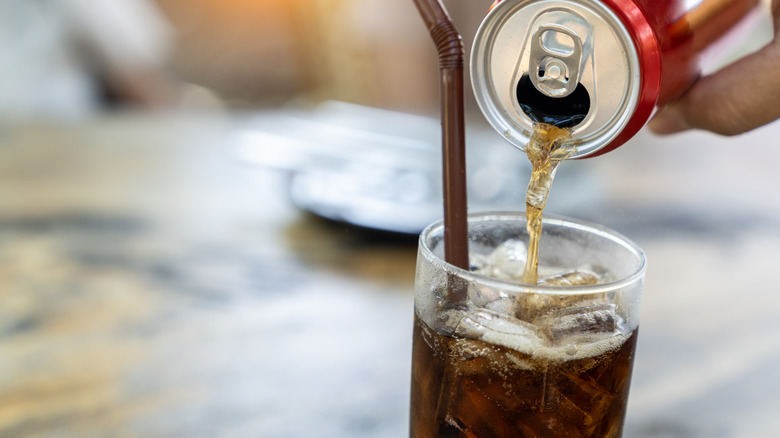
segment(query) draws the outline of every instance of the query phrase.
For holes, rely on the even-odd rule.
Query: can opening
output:
[[[535,88],[528,74],[524,74],[518,83],[516,90],[516,98],[521,109],[535,122],[548,124],[563,128],[571,128],[582,122],[588,114],[590,107],[590,95],[585,87],[580,82],[572,93],[564,97],[549,97]],[[539,72],[541,76],[545,72]]]

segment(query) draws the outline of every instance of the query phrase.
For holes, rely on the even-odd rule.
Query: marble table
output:
[[[119,114],[75,123],[0,124],[0,437],[141,437],[398,438],[407,434],[415,237],[373,232],[319,219],[296,208],[287,200],[285,174],[240,163],[225,150],[226,140],[237,122],[233,114]],[[618,229],[646,249],[649,265],[640,336],[625,436],[643,438],[727,437],[740,438],[780,436],[780,291],[777,272],[780,268],[780,125],[730,140],[696,132],[663,140],[643,134],[605,157],[571,163],[596,178],[594,203],[575,215]]]

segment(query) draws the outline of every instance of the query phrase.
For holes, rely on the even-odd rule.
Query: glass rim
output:
[[[619,279],[604,283],[581,286],[561,286],[528,284],[515,281],[499,279],[460,268],[447,262],[435,254],[428,244],[429,237],[437,233],[443,237],[444,225],[442,219],[427,226],[421,233],[419,237],[419,247],[423,256],[433,265],[445,271],[469,281],[511,293],[532,293],[554,295],[585,295],[609,292],[624,288],[642,279],[646,271],[647,261],[643,250],[631,240],[619,233],[609,228],[587,221],[554,214],[543,214],[543,225],[558,225],[578,229],[607,239],[620,245],[636,256],[639,261],[639,265],[634,272]],[[469,225],[474,222],[490,220],[519,220],[526,221],[524,212],[498,211],[494,212],[480,212],[468,214],[467,220]]]

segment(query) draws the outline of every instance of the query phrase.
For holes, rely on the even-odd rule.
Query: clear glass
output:
[[[528,285],[460,269],[443,261],[443,224],[430,225],[420,236],[415,286],[415,314],[410,433],[415,438],[454,437],[621,437],[637,336],[645,267],[645,255],[633,242],[606,228],[574,220],[546,215],[539,250],[539,277],[565,278],[572,270],[597,273],[601,283],[581,286]],[[472,266],[513,238],[528,242],[524,213],[484,213],[469,217],[469,248]],[[503,256],[505,270],[517,270],[518,279],[524,266],[514,249]]]

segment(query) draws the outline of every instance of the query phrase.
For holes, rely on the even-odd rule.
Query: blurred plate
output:
[[[437,119],[339,102],[327,102],[312,110],[283,110],[259,115],[235,131],[229,142],[230,152],[241,161],[290,173],[289,193],[293,202],[301,208],[330,219],[370,228],[417,235],[426,225],[442,217],[441,122]],[[488,127],[468,125],[467,130],[467,179],[470,212],[493,210],[525,210],[524,194],[530,175],[530,165],[524,153],[512,146],[493,130]],[[564,214],[571,214],[584,206],[593,204],[598,196],[597,183],[587,175],[587,168],[563,163],[558,172],[548,206],[549,210]]]

